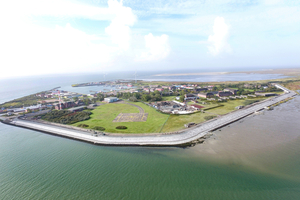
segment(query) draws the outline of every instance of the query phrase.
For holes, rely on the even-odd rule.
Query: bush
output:
[[[41,117],[43,120],[57,123],[66,124],[72,124],[77,122],[86,120],[90,118],[91,112],[87,111],[76,112],[74,113],[67,110],[53,110],[45,114],[41,115]]]
[[[205,116],[204,119],[206,120],[210,120],[216,117],[217,116]]]
[[[76,126],[79,127],[86,128],[90,126],[86,124],[85,124],[80,124]]]
[[[117,126],[116,129],[127,129],[127,127],[125,126]]]
[[[95,130],[102,131],[106,130],[105,129],[104,127],[96,126],[92,128]]]

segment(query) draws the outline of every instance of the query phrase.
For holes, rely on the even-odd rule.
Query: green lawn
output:
[[[163,96],[162,101],[169,101],[176,100],[176,98],[175,100],[176,96]]]
[[[169,114],[163,114],[158,112],[154,109],[139,102],[134,103],[133,101],[129,103],[135,104],[143,108],[146,114],[148,112],[148,117],[146,122],[112,122],[120,113],[137,113],[140,111],[135,107],[130,105],[124,104],[117,104],[115,103],[102,105],[98,107],[94,110],[92,112],[91,118],[88,120],[79,122],[72,125],[76,126],[83,123],[89,125],[88,129],[89,128],[93,128],[95,126],[100,126],[106,128],[105,132],[112,133],[152,133],[159,132],[162,126],[168,118]],[[124,130],[115,129],[116,126],[122,126],[121,125],[129,128]]]
[[[234,111],[237,106],[242,106],[246,105],[244,104],[246,100],[259,100],[261,101],[267,98],[264,97],[260,97],[260,98],[247,99],[243,99],[229,100],[226,102],[221,102],[219,103],[225,106],[215,108],[208,110],[207,111],[207,112],[212,113],[218,115],[223,115],[228,113]],[[212,103],[211,106],[213,105]],[[216,105],[218,104],[213,104]]]
[[[171,115],[163,128],[161,132],[173,132],[178,131],[185,128],[184,125],[185,124],[192,122],[196,123],[200,123],[205,121],[204,117],[207,116],[211,115],[213,114],[205,113],[197,112],[197,113],[186,115]]]

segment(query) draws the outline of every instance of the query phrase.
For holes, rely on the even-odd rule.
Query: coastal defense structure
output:
[[[134,134],[118,135],[92,135],[88,132],[64,127],[23,120],[16,118],[13,121],[3,122],[8,124],[31,129],[49,133],[55,135],[74,139],[92,143],[102,145],[115,145],[124,146],[128,145],[135,146],[185,146],[191,144],[195,141],[204,136],[208,133],[245,117],[263,109],[266,107],[269,107],[282,101],[293,96],[297,95],[294,91],[290,91],[283,87],[281,87],[287,91],[282,95],[270,98],[263,101],[232,112],[228,114],[218,117],[201,124],[195,126],[187,130],[174,134],[158,134],[138,135]]]

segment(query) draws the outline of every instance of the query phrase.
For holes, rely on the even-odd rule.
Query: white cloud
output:
[[[13,1],[1,1],[0,5],[1,15],[12,16],[10,15],[25,16],[43,16],[66,17],[75,17],[88,19],[99,20],[109,20],[113,19],[115,14],[111,12],[110,8],[104,7],[98,7],[89,5],[75,1],[69,0],[25,0],[27,1],[21,0],[15,0]]]
[[[111,37],[112,42],[118,45],[121,49],[126,50],[128,49],[130,45],[131,35],[131,31],[129,26],[133,26],[136,20],[136,16],[132,12],[131,8],[123,6],[122,0],[119,2],[116,0],[108,0],[108,4],[110,11],[116,15],[109,26],[105,28],[105,32]]]
[[[210,53],[215,56],[223,52],[230,52],[231,50],[231,48],[227,41],[229,37],[229,27],[225,22],[224,18],[222,17],[216,17],[214,22],[213,31],[214,34],[209,36],[208,39],[209,44],[211,44],[208,47]]]
[[[100,66],[103,68],[109,65],[109,63],[117,49],[103,44],[97,44],[97,40],[101,39],[93,35],[89,35],[82,31],[75,29],[69,23],[65,27],[57,26],[53,29],[47,28],[43,28],[30,24],[23,25],[13,27],[9,30],[5,30],[4,37],[0,38],[1,45],[0,50],[1,58],[0,63],[2,72],[0,76],[9,76],[32,75],[47,73],[70,73],[82,71],[82,67],[85,66],[87,71],[91,71],[93,66]]]
[[[160,36],[153,36],[153,34],[152,33],[148,33],[150,34],[144,36],[145,42],[146,51],[142,53],[140,57],[136,60],[142,60],[151,61],[149,60],[155,61],[160,60],[168,56],[170,52],[169,40],[169,36],[165,34],[164,34]]]

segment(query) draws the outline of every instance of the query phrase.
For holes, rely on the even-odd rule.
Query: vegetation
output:
[[[167,119],[169,115],[158,112],[153,108],[146,105],[140,102],[129,102],[139,106],[143,108],[145,113],[148,113],[148,117],[146,122],[112,122],[120,113],[139,113],[139,110],[135,107],[130,105],[124,104],[118,104],[114,103],[102,105],[91,111],[93,115],[90,115],[90,119],[83,122],[91,127],[99,126],[107,128],[104,131],[112,133],[155,133],[159,132],[161,128]],[[126,126],[128,129],[116,129],[116,126]],[[74,125],[76,126],[80,123],[76,123]]]
[[[125,126],[117,126],[116,129],[127,129],[127,127]]]
[[[100,126],[96,126],[92,128],[95,130],[101,131],[105,131],[105,128]]]
[[[39,100],[40,101],[46,99],[44,98],[38,97],[34,94],[32,95],[31,95],[16,99],[2,104],[0,104],[0,108],[16,108],[26,106],[30,106],[34,104],[37,104]]]
[[[92,113],[87,111],[75,112],[74,113],[67,110],[53,110],[45,114],[41,115],[41,119],[52,122],[64,124],[71,124],[89,119]]]
[[[86,124],[78,124],[77,127],[86,128],[90,126]]]
[[[203,118],[212,114],[210,114],[198,112],[196,113],[185,115],[170,115],[169,119],[168,120],[165,124],[161,131],[162,132],[164,133],[169,132],[173,132],[178,131],[184,129],[184,124],[186,124],[191,122],[198,123],[196,124],[201,123],[205,121],[207,121]]]
[[[260,101],[256,99],[251,99],[249,100],[245,100],[243,103],[244,106],[249,105]]]
[[[210,120],[216,117],[217,116],[208,115],[210,116],[205,116],[204,119],[206,120]]]

